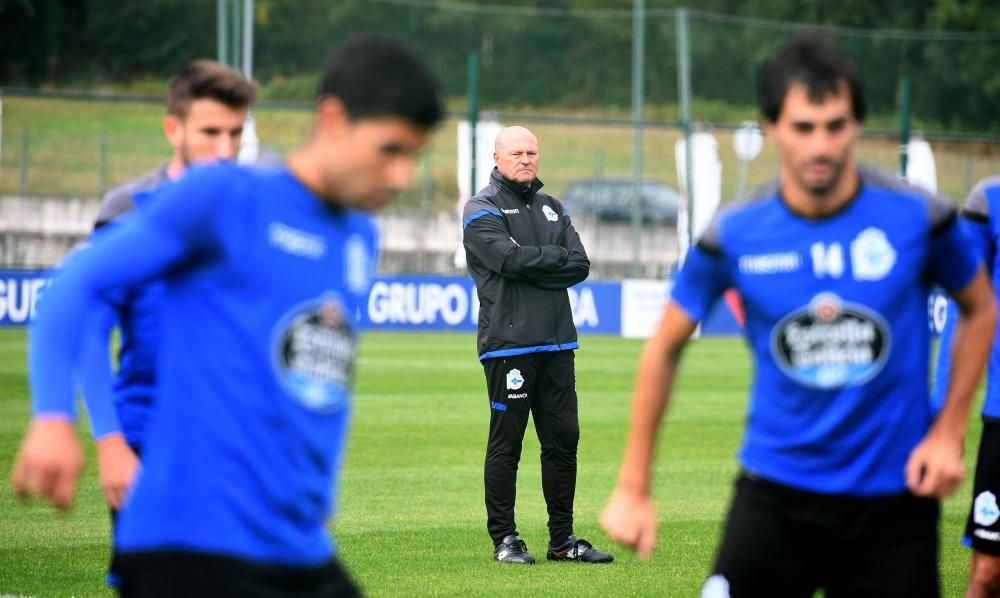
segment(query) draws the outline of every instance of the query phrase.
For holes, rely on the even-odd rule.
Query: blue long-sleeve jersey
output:
[[[681,268],[671,299],[693,319],[699,321],[726,287],[739,289],[746,313],[745,333],[755,364],[747,426],[739,458],[744,468],[770,480],[811,492],[851,496],[876,496],[905,492],[905,461],[929,429],[931,418],[927,384],[929,334],[926,322],[927,286],[933,281],[951,290],[965,287],[974,277],[978,262],[956,222],[955,209],[945,200],[930,196],[885,175],[862,170],[860,190],[842,210],[821,219],[805,218],[791,211],[772,184],[747,201],[724,206]]]
[[[1000,222],[992,215],[1000,213],[1000,176],[985,179],[976,184],[966,199],[962,212],[961,222],[988,269],[995,294],[1000,298],[1000,266],[997,249],[1000,238]],[[937,364],[932,397],[932,402],[935,410],[940,410],[946,397],[951,367],[951,346],[959,312],[953,301],[949,301],[945,324],[940,337]],[[982,415],[988,418],[1000,418],[1000,337],[995,337],[987,368],[986,389]]]
[[[163,281],[150,280],[129,288],[116,288],[102,294],[100,304],[94,304],[88,319],[77,361],[77,378],[90,418],[95,440],[114,432],[121,432],[132,449],[141,450],[144,443],[147,423],[155,401],[156,386],[155,380],[160,331],[159,301],[163,293]],[[107,195],[105,201],[110,203],[127,195],[128,210],[109,220],[102,221],[81,251],[85,251],[102,239],[123,222],[135,216],[131,206],[146,210],[157,189],[163,190],[169,183],[163,168],[153,173],[126,184]],[[112,374],[109,360],[111,331],[116,327],[120,331],[120,341],[116,369]]]
[[[35,413],[72,414],[72,368],[88,313],[101,293],[155,279],[163,280],[161,353],[157,363],[158,400],[148,430],[142,470],[121,514],[115,541],[118,551],[184,550],[233,556],[260,563],[316,564],[329,558],[333,550],[323,525],[329,515],[347,426],[359,312],[365,304],[377,253],[377,232],[371,215],[332,207],[309,192],[286,170],[267,172],[223,165],[193,169],[149,208],[111,232],[58,275],[41,302],[30,336],[29,363]]]

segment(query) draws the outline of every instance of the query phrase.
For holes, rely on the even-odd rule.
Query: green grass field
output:
[[[655,491],[661,519],[661,538],[653,559],[645,563],[615,547],[616,562],[608,567],[544,562],[547,539],[536,439],[528,430],[519,478],[517,519],[521,534],[541,562],[532,568],[503,565],[490,561],[491,545],[485,529],[482,471],[488,416],[484,377],[475,357],[473,336],[462,334],[408,334],[370,333],[363,342],[353,423],[338,512],[332,527],[347,567],[370,596],[567,596],[697,596],[711,561],[736,468],[734,458],[741,434],[750,366],[742,340],[713,338],[696,341],[690,346],[659,449]],[[101,583],[108,550],[108,520],[96,480],[92,447],[76,504],[70,514],[56,515],[47,507],[18,505],[9,488],[10,467],[29,416],[23,329],[0,329],[0,582],[0,595],[73,596],[111,596]],[[575,531],[601,548],[612,547],[596,520],[615,483],[627,423],[631,383],[642,342],[595,336],[582,338],[577,360],[581,431]],[[944,596],[959,596],[964,589],[968,552],[958,545],[969,493],[968,483],[943,507],[941,564]],[[981,425],[975,417],[968,438],[967,459],[973,459]]]

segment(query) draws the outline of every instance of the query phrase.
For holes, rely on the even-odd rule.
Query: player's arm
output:
[[[542,246],[522,245],[512,237],[503,222],[498,209],[490,203],[473,199],[467,205],[465,210],[463,239],[465,247],[492,271],[500,275],[521,280],[530,281],[537,274],[555,270],[566,263],[569,258],[569,252],[566,248],[556,245],[546,245]]]
[[[970,250],[968,237],[953,217],[942,217],[942,223],[932,231],[928,268],[929,277],[947,290],[958,307],[959,317],[955,325],[951,348],[951,365],[945,400],[939,415],[923,440],[912,452],[905,468],[907,486],[914,494],[941,498],[951,495],[965,476],[962,453],[966,428],[972,399],[988,358],[996,324],[996,306],[989,280],[976,251]]]
[[[119,509],[139,469],[139,459],[128,445],[121,428],[114,404],[113,387],[113,376],[110,357],[110,336],[117,319],[116,303],[105,297],[94,304],[95,309],[87,315],[88,323],[84,331],[75,364],[76,382],[81,393],[88,414],[97,451],[99,481],[107,503],[112,509]]]
[[[644,348],[635,380],[630,427],[617,486],[601,517],[601,523],[613,539],[638,552],[640,558],[649,558],[655,543],[657,520],[651,496],[652,466],[658,429],[669,401],[683,348],[696,326],[731,282],[718,241],[718,221],[714,221],[694,249],[690,251],[665,308],[657,329]]]
[[[951,372],[953,336],[959,315],[958,310],[953,300],[947,300],[945,323],[939,337],[934,383],[932,393],[932,405],[936,413],[940,411],[946,399]],[[997,251],[996,243],[986,210],[977,209],[978,201],[964,210],[960,223],[984,262],[988,271],[995,262]]]
[[[635,380],[630,425],[617,486],[601,517],[601,524],[613,539],[634,550],[643,558],[650,558],[656,535],[657,519],[651,496],[651,471],[658,429],[668,403],[683,348],[697,324],[673,301],[665,307],[658,329],[644,347]]]
[[[191,175],[173,187],[161,203],[164,207],[111,231],[103,241],[81,255],[57,274],[39,303],[36,317],[29,331],[28,364],[33,403],[32,420],[12,472],[12,482],[15,492],[24,499],[36,496],[52,501],[60,509],[71,504],[83,460],[75,432],[74,369],[88,320],[80,315],[93,313],[102,295],[115,289],[126,288],[161,275],[197,251],[209,249],[198,243],[209,237],[205,232],[214,226],[210,197],[220,197],[223,191],[215,181]]]

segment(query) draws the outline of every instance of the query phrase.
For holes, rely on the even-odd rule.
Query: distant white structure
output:
[[[457,128],[457,177],[458,195],[456,209],[461,223],[465,203],[477,192],[488,184],[494,164],[493,157],[496,137],[503,128],[501,123],[491,120],[478,120],[476,127],[476,157],[475,188],[471,188],[471,170],[472,152],[471,127],[469,121],[459,121]],[[466,258],[464,249],[460,242],[454,257],[454,266],[459,269],[466,269]]]
[[[914,135],[909,141],[906,147],[907,161],[907,167],[903,177],[911,183],[934,193],[938,191],[935,159],[930,144],[918,135]]]
[[[259,139],[256,131],[255,120],[252,114],[248,112],[242,134],[240,149],[237,158],[238,163],[243,164],[252,164],[257,161],[260,145]]]
[[[675,154],[678,177],[682,201],[679,209],[677,225],[678,229],[679,254],[681,262],[693,241],[688,235],[688,222],[690,218],[693,223],[692,238],[697,239],[708,225],[721,199],[721,185],[722,167],[719,157],[717,140],[711,132],[703,132],[692,133],[692,174],[694,182],[693,189],[693,215],[689,215],[687,202],[689,185],[687,184],[686,147],[685,139],[680,137],[675,146]]]

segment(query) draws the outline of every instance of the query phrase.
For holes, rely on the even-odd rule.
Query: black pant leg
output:
[[[534,362],[530,355],[491,359],[483,362],[487,383],[490,408],[490,425],[484,469],[485,497],[488,532],[496,546],[506,535],[517,534],[514,514],[516,494],[516,480],[523,439],[530,412],[528,399],[535,385]]]
[[[550,544],[556,546],[564,544],[573,532],[573,512],[577,471],[577,452],[580,433],[578,417],[578,404],[575,380],[575,352],[567,350],[540,354],[539,381],[531,402],[534,422],[541,449],[540,455],[543,491],[547,506]]]

